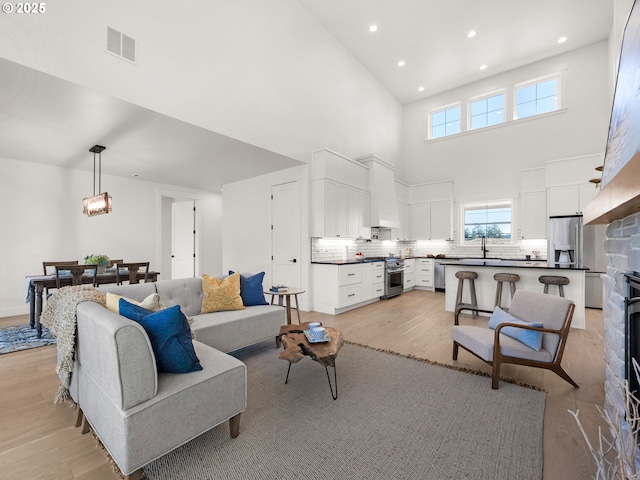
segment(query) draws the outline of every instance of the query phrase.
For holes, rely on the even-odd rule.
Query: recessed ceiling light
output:
[[[424,87],[422,86],[421,85],[418,89],[418,91],[422,92],[423,90],[424,92]]]
[[[372,32],[376,32],[378,28],[378,26],[374,24],[372,24],[371,26],[370,24],[369,31]]]
[[[558,39],[558,43],[563,43],[567,41],[567,37],[565,36],[563,36]]]
[[[401,67],[405,66],[405,62],[404,60],[400,60],[398,63],[398,66]]]
[[[485,64],[481,65],[480,68],[481,70],[485,70],[487,69],[487,65]]]
[[[468,38],[472,38],[476,36],[476,31],[472,30],[468,32],[467,36]]]

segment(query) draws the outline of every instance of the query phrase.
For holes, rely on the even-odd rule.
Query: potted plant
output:
[[[85,256],[84,261],[85,265],[98,265],[98,272],[103,273],[106,269],[110,262],[109,256],[102,254],[92,254]]]

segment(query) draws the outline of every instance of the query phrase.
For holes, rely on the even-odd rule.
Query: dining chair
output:
[[[146,283],[148,280],[148,276],[149,266],[150,262],[130,262],[126,263],[116,263],[116,283],[121,286],[123,282],[127,280],[127,275],[130,284],[134,284],[139,283],[138,277],[138,273],[140,269],[144,269],[144,282]],[[126,273],[120,272],[127,269],[128,273]]]
[[[47,261],[43,261],[43,274],[48,275],[55,274],[55,266],[60,265],[60,266],[65,265],[78,265],[79,262],[77,261],[63,261],[57,262]],[[51,294],[49,290],[49,287],[45,287],[45,298],[50,298]],[[53,269],[48,268],[53,266]]]
[[[109,264],[107,268],[111,268],[116,267],[117,264],[119,263],[123,263],[123,259],[119,259],[115,260],[110,260]]]
[[[97,265],[65,265],[63,264],[54,266],[56,273],[56,288],[61,289],[60,279],[62,278],[61,272],[69,271],[72,278],[72,285],[79,285],[83,284],[83,277],[87,271],[90,271],[92,278],[92,283],[94,287],[97,287]]]

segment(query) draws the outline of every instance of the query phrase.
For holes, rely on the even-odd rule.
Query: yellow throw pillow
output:
[[[245,308],[240,295],[240,274],[237,272],[222,280],[220,280],[207,274],[202,275],[203,299],[201,313],[209,313],[219,311],[239,310]]]
[[[165,307],[161,300],[159,295],[156,293],[151,294],[145,298],[141,303],[118,294],[106,293],[106,307],[113,312],[119,314],[119,302],[120,298],[124,298],[128,302],[154,312],[164,309]]]

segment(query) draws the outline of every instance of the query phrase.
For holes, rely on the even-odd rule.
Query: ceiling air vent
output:
[[[110,27],[107,27],[107,51],[112,53],[131,62],[136,63],[136,40]]]

